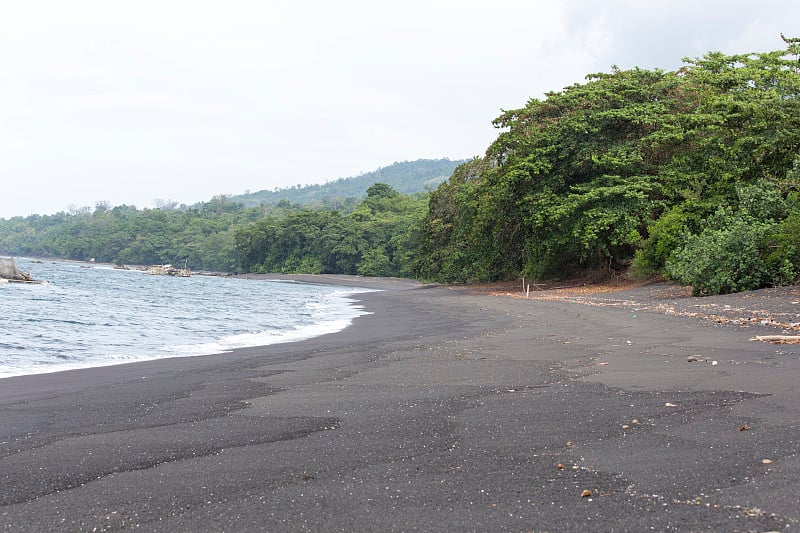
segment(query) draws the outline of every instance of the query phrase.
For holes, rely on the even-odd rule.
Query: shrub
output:
[[[684,244],[687,234],[697,232],[701,226],[703,215],[707,207],[686,202],[674,207],[660,216],[648,229],[648,237],[635,254],[633,268],[635,273],[644,277],[664,272],[666,262],[673,252]]]
[[[776,284],[790,284],[800,282],[800,212],[794,212],[783,221],[775,226],[769,237],[769,253],[766,258],[767,262],[774,274]]]
[[[666,262],[665,270],[668,277],[692,286],[694,295],[724,294],[760,288],[779,283],[780,277],[776,271],[774,261],[768,261],[768,238],[776,227],[776,223],[759,221],[745,214],[731,215],[729,209],[721,209],[712,217],[707,228],[698,235],[689,235],[683,246],[675,251]]]

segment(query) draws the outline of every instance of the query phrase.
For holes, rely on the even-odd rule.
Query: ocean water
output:
[[[296,341],[342,330],[355,318],[367,313],[349,296],[369,290],[290,282],[237,279],[194,275],[188,278],[147,275],[137,270],[116,270],[108,266],[51,261],[37,262],[17,257],[17,268],[49,283],[41,285],[0,283],[0,378],[169,357],[224,353],[236,348]]]

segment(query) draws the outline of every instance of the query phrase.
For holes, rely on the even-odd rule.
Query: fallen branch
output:
[[[756,336],[749,340],[768,342],[785,344],[789,344],[800,343],[800,336],[776,335],[766,335],[762,336]]]

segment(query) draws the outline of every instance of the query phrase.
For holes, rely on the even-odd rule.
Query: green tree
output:
[[[644,273],[678,273],[677,253],[686,260],[708,239],[725,237],[745,219],[761,223],[748,234],[760,260],[768,262],[763,275],[754,276],[746,286],[774,284],[793,277],[795,246],[790,234],[797,207],[786,200],[797,190],[800,164],[800,76],[797,61],[800,45],[791,39],[786,49],[760,54],[724,55],[716,52],[688,61],[676,72],[636,69],[589,75],[586,81],[529,101],[525,107],[504,112],[494,123],[501,131],[484,156],[462,166],[431,195],[429,211],[421,225],[415,271],[420,277],[450,281],[556,277],[601,269],[609,273],[626,269],[631,262]],[[731,218],[726,225],[708,226],[713,214],[725,207]],[[740,279],[735,263],[724,263],[733,279]]]

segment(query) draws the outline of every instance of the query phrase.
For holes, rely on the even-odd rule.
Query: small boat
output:
[[[35,280],[30,274],[20,271],[16,267],[14,260],[10,257],[0,257],[0,283],[16,283],[39,284],[46,284],[46,281]]]

